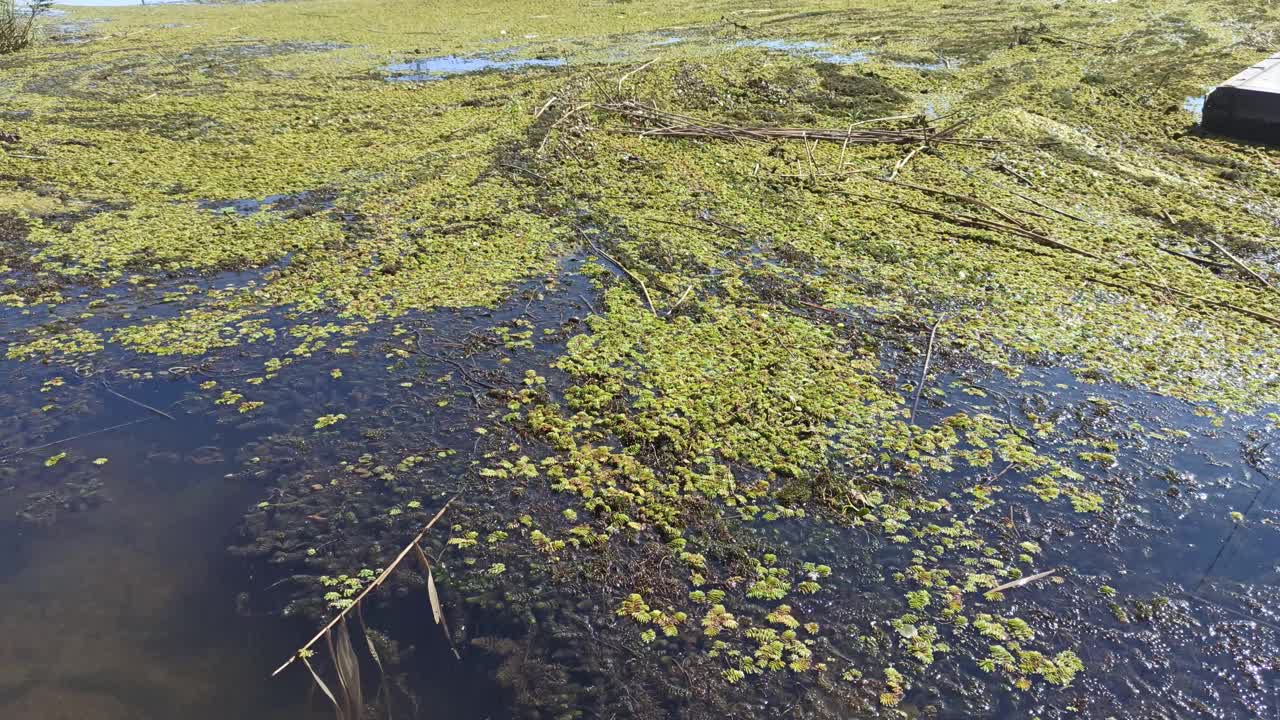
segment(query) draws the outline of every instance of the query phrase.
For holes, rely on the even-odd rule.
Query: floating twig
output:
[[[172,415],[147,404],[124,395],[111,388],[104,376],[101,380],[103,387],[110,393],[137,406],[162,416],[172,421],[176,420]]]
[[[358,607],[361,601],[374,589],[380,586],[417,545],[450,506],[457,497],[456,495],[448,500],[415,537],[400,552],[387,568],[365,587],[349,606],[343,609],[311,639],[271,674],[273,678],[298,659],[304,660],[310,656],[313,646],[322,639],[337,625],[344,620],[347,614],[354,608]]]
[[[660,58],[656,57],[626,73],[619,78],[617,85],[619,94],[621,94],[623,90],[623,85],[626,80],[632,76],[646,69],[658,60]]]
[[[596,245],[588,235],[580,229],[577,229],[579,233],[595,252],[616,266],[634,282],[638,285],[642,292],[648,306],[654,316],[658,318],[658,313],[644,282],[621,263],[606,253]]]
[[[1210,260],[1190,253],[1186,253],[1163,246],[1157,246],[1157,249],[1168,254],[1185,259],[1201,266],[1213,269],[1228,269],[1232,267],[1231,265]]]
[[[851,126],[845,129],[733,126],[640,104],[634,101],[596,104],[596,109],[630,118],[650,126],[636,131],[643,136],[705,138],[742,141],[802,140],[807,143],[828,142],[842,143],[843,148],[850,144],[936,144],[940,143],[975,146],[988,146],[1001,143],[998,139],[981,137],[977,138],[956,137],[955,133],[967,123],[960,121],[941,130],[932,127],[902,128],[858,128]]]
[[[914,422],[916,418],[917,411],[922,392],[926,382],[933,352],[935,339],[938,328],[945,319],[945,314],[940,316],[933,326],[931,330],[928,342],[926,356],[922,370],[921,377],[916,389],[910,420]]]
[[[685,302],[692,293],[693,289],[693,285],[690,285],[673,305],[668,310],[666,314],[668,318]]]
[[[1057,569],[1049,570],[1008,582],[988,591],[988,593],[998,593],[1019,588],[1036,581],[1055,574]]]
[[[915,155],[927,147],[924,143],[914,147],[902,158],[896,163],[888,178],[890,181],[894,181],[902,170],[908,165]]]
[[[1095,260],[1104,261],[1103,257],[1091,252],[1041,234],[1022,226],[1002,223],[968,215],[954,215],[940,211],[923,208],[898,201],[871,197],[862,195],[865,199],[884,202],[952,224],[975,229],[1010,233],[1044,246],[1066,251]]]
[[[539,145],[539,147],[535,154],[535,157],[540,157],[544,150],[546,145],[554,131],[559,125],[581,110],[591,106],[588,104],[581,104],[571,108],[559,117],[548,127],[547,131]]]
[[[1237,267],[1252,277],[1267,288],[1274,291],[1276,288],[1266,279],[1251,268],[1245,263],[1230,252],[1222,245],[1215,240],[1207,236],[1202,238],[1226,257]]]
[[[96,430],[61,439],[40,445],[23,449],[0,457],[0,462],[2,462],[21,455],[55,446],[60,444],[77,440],[93,436],[150,420],[150,417],[143,417]]]
[[[553,95],[533,114],[533,119],[537,119],[553,104],[558,100],[558,97]]]

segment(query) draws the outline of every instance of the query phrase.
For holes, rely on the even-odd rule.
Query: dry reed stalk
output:
[[[311,649],[316,643],[325,638],[336,625],[342,623],[345,630],[345,617],[352,609],[357,608],[368,594],[383,583],[413,549],[417,548],[421,551],[418,544],[444,513],[456,498],[456,496],[447,502],[413,539],[379,575],[365,587],[363,591],[354,599],[351,605],[343,609],[309,641],[271,674],[277,675],[298,659],[305,659],[310,656]],[[438,600],[432,604],[438,604]]]

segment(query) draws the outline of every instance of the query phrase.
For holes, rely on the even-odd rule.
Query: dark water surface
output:
[[[224,551],[245,505],[260,494],[260,489],[225,480],[243,436],[224,432],[207,418],[178,413],[171,422],[109,395],[95,411],[57,425],[68,436],[135,419],[137,424],[4,462],[20,472],[6,475],[0,502],[0,616],[5,624],[0,663],[0,716],[8,718],[245,718],[300,717],[305,685],[294,679],[267,681],[271,660],[290,651],[299,628],[270,618],[248,618],[237,615],[237,595],[249,583],[244,567]],[[75,508],[77,500],[32,504],[34,494],[64,491],[63,483],[83,478],[102,483],[92,507]],[[167,407],[176,396],[173,385],[139,395]],[[108,463],[86,471],[72,456],[108,457]],[[68,450],[68,459],[51,468],[42,463],[57,450]],[[22,383],[25,372],[6,365],[8,383]],[[41,514],[39,524],[17,517],[21,512]],[[6,449],[21,435],[5,433]]]
[[[75,718],[303,718],[328,716],[303,672],[267,675],[314,631],[314,623],[271,607],[271,589],[288,580],[278,569],[227,546],[245,545],[241,521],[284,477],[343,456],[320,443],[293,460],[281,454],[293,435],[312,437],[315,417],[340,410],[351,417],[332,431],[334,448],[381,423],[407,423],[457,454],[462,468],[476,449],[465,388],[403,382],[404,374],[388,373],[387,347],[408,336],[389,322],[374,328],[348,358],[300,358],[263,391],[269,405],[244,418],[198,394],[199,383],[254,375],[280,348],[256,347],[224,353],[196,370],[172,359],[146,362],[112,351],[78,368],[0,362],[9,405],[0,423],[0,571],[0,719]],[[1089,717],[1274,717],[1280,710],[1274,690],[1280,669],[1280,493],[1276,493],[1277,429],[1263,416],[1218,415],[1140,390],[1082,382],[1062,368],[1032,368],[1019,380],[979,371],[936,378],[946,396],[922,404],[920,422],[927,425],[957,411],[985,412],[1027,429],[1035,419],[1056,418],[1058,430],[1038,450],[1070,458],[1074,440],[1111,439],[1119,445],[1113,467],[1079,466],[1105,497],[1101,513],[1076,513],[1065,499],[1046,504],[1023,492],[989,528],[991,538],[1041,545],[1037,569],[1057,569],[1063,584],[1040,583],[1016,590],[994,611],[1025,616],[1049,635],[1049,646],[1076,648],[1087,668],[1071,689],[1008,693],[961,652],[945,656],[906,697],[904,707],[928,708],[937,717],[1024,717],[1079,702]],[[862,530],[779,521],[761,529],[798,557],[832,565],[831,613],[846,620],[882,621],[901,612],[900,587],[886,577],[904,568],[908,553]],[[458,664],[431,625],[419,596],[370,612],[413,652],[419,708],[401,707],[400,717],[498,718],[507,715],[489,660],[468,652]],[[432,328],[419,378],[438,378],[453,371],[449,338],[472,337],[521,318],[565,328],[594,309],[594,289],[567,264],[555,293],[518,295],[497,310],[444,311],[402,321],[407,327]],[[931,490],[962,506],[979,483],[1022,488],[1031,478],[958,468]],[[564,347],[562,339],[537,343],[529,362],[544,366]],[[503,366],[480,355],[470,361],[473,372],[497,372]],[[79,435],[87,436],[26,453],[19,451]],[[10,329],[33,321],[11,313]],[[451,398],[437,413],[413,414]]]
[[[311,621],[255,611],[255,599],[279,579],[277,571],[227,551],[244,540],[239,527],[246,512],[266,497],[275,473],[253,471],[255,442],[298,426],[308,429],[315,416],[335,405],[360,408],[360,386],[386,373],[377,354],[341,364],[353,382],[338,385],[327,376],[335,362],[313,362],[291,378],[302,385],[324,381],[325,392],[298,392],[251,421],[219,417],[209,398],[198,398],[197,385],[211,377],[244,377],[271,355],[271,347],[220,360],[218,373],[192,373],[179,357],[147,362],[111,351],[77,369],[0,361],[0,380],[10,393],[8,411],[0,420],[0,612],[5,640],[0,645],[0,716],[7,720],[229,718],[257,719],[331,717],[302,671],[268,675],[317,629]],[[457,661],[435,674],[440,683],[416,689],[423,702],[448,710],[447,717],[489,717],[493,703]],[[399,613],[404,642],[418,645],[424,662],[435,663],[446,649],[421,614]],[[127,360],[131,372],[152,373],[151,379],[131,383],[121,369]],[[31,324],[15,314],[9,327]]]

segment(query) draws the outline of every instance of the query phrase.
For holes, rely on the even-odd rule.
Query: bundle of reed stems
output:
[[[807,142],[830,142],[844,144],[944,144],[978,146],[991,146],[1001,142],[995,138],[961,136],[958,132],[968,124],[968,120],[960,120],[941,127],[931,126],[926,119],[915,126],[895,128],[885,127],[865,127],[866,123],[859,123],[846,128],[808,128],[753,126],[737,126],[691,116],[628,100],[595,105],[596,109],[632,119],[639,125],[635,132],[646,136],[703,138],[724,140],[765,142],[779,140],[799,140]],[[902,117],[879,119],[885,121],[902,119]]]

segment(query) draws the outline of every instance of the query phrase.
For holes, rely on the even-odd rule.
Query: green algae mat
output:
[[[749,3],[291,1],[67,9],[45,20],[38,44],[0,59],[0,321],[7,406],[0,469],[20,525],[51,533],[68,515],[96,512],[111,483],[135,483],[178,434],[209,439],[185,464],[225,463],[237,497],[231,554],[248,568],[234,583],[241,614],[301,625],[277,662],[338,613],[349,612],[356,653],[344,641],[303,654],[323,685],[311,709],[368,717],[1261,717],[1275,711],[1280,658],[1279,500],[1271,492],[1280,470],[1280,149],[1217,138],[1198,129],[1197,98],[1280,42],[1280,10],[1254,2],[1160,1]],[[136,425],[182,429],[142,436],[156,448],[125,473],[100,442]],[[362,594],[451,497],[422,554]],[[441,707],[442,686],[473,688]]]

